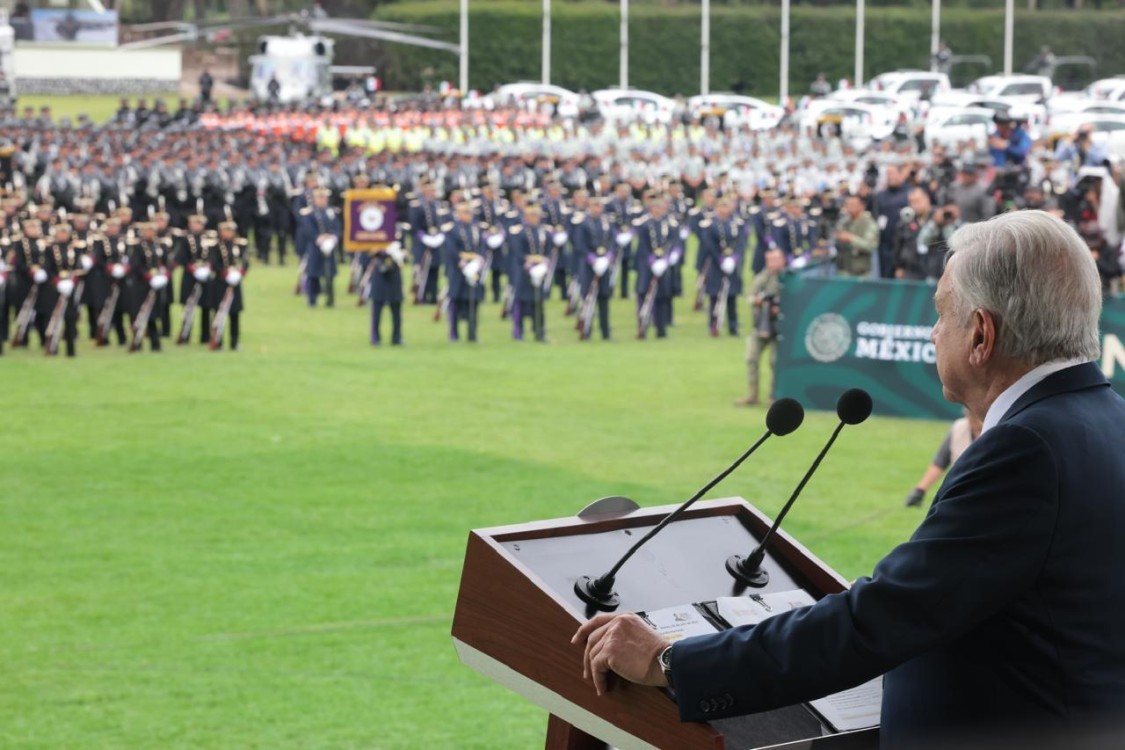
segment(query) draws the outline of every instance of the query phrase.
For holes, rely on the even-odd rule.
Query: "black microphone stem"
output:
[[[666,526],[678,518],[697,501],[736,469],[763,443],[774,433],[768,430],[759,439],[730,466],[714,478],[686,502],[667,516],[649,532],[630,548],[626,554],[605,574],[597,579],[596,585],[603,586],[607,585],[611,586],[616,574],[621,568],[641,546]]]
[[[777,516],[774,522],[755,549],[743,562],[744,568],[750,570],[759,567],[764,559],[766,546],[780,526],[789,511],[809,481],[832,446],[845,425],[841,420],[836,427],[833,433]]]

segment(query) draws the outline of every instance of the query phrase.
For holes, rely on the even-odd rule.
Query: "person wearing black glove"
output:
[[[916,486],[908,495],[905,501],[905,507],[917,507],[922,505],[926,493],[981,433],[981,422],[970,416],[964,416],[954,422],[930,464]]]

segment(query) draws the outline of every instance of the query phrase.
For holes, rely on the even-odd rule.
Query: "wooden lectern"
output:
[[[676,506],[597,514],[471,531],[451,634],[462,662],[550,712],[546,742],[548,750],[593,750],[607,747],[742,750],[780,746],[821,750],[858,750],[878,747],[878,729],[829,735],[811,711],[800,705],[711,723],[681,723],[675,703],[664,690],[619,683],[606,696],[597,697],[591,684],[582,679],[582,649],[569,642],[578,625],[596,614],[574,592],[574,581],[583,576],[598,576],[610,569],[630,546]],[[643,546],[615,577],[621,612],[649,610],[734,596],[802,588],[817,598],[846,589],[847,582],[781,530],[774,536],[764,566],[771,576],[766,588],[749,590],[730,577],[724,563],[731,554],[748,554],[770,526],[770,520],[743,499],[736,498],[700,502]]]

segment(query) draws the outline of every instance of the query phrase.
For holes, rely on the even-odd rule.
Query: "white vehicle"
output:
[[[873,140],[879,140],[889,137],[893,132],[897,119],[895,111],[882,107],[852,102],[830,102],[816,117],[814,129],[821,136],[839,135],[842,139],[859,147]]]
[[[937,144],[949,147],[956,147],[970,142],[975,150],[983,151],[986,146],[988,134],[996,111],[985,107],[974,107],[956,108],[946,107],[931,113],[927,118],[923,133],[923,139],[927,149]]]
[[[1121,101],[1125,100],[1125,76],[1118,76],[1113,78],[1101,79],[1090,84],[1082,93],[1086,97],[1103,100],[1117,101]]]
[[[1064,136],[1072,135],[1077,132],[1079,128],[1087,125],[1092,126],[1096,140],[1099,133],[1115,133],[1119,131],[1125,131],[1125,110],[1114,113],[1074,113],[1052,116],[1048,127],[1047,136],[1049,143],[1053,146],[1058,139]]]
[[[1041,103],[1050,99],[1054,92],[1054,86],[1049,77],[1034,75],[991,75],[979,78],[970,84],[966,90],[973,94],[1023,103]]]
[[[943,73],[913,70],[902,70],[893,72],[880,74],[869,82],[868,87],[874,90],[884,92],[911,102],[919,100],[925,91],[929,91],[934,95],[951,90],[951,86],[948,76]]]
[[[902,105],[888,106],[843,98],[839,99],[835,98],[840,92],[835,92],[829,97],[808,100],[799,115],[798,123],[801,132],[823,132],[825,123],[844,116],[854,123],[867,119],[875,133],[871,138],[882,138],[890,134],[898,120]]]
[[[1100,99],[1093,99],[1085,97],[1067,97],[1059,96],[1052,99],[1050,105],[1051,120],[1057,117],[1078,114],[1113,114],[1125,112],[1125,100],[1119,101]]]
[[[280,36],[265,36],[260,38],[258,47],[260,53],[249,58],[251,68],[250,87],[256,98],[262,101],[271,100],[270,91],[271,81],[276,80],[278,89],[277,98],[281,103],[302,102],[331,93],[331,64],[333,59],[334,41],[328,37],[296,35],[292,37]]]
[[[1005,113],[1015,118],[1026,122],[1026,130],[1033,140],[1039,138],[1045,130],[1048,119],[1048,109],[1041,104],[1025,102],[1006,97],[1002,98],[955,90],[935,97],[926,115],[926,128],[939,121],[943,121],[953,114],[958,113],[969,108],[987,109],[994,113]]]
[[[515,106],[538,111],[539,107],[553,107],[555,112],[563,117],[576,117],[579,112],[580,95],[562,87],[541,83],[521,82],[501,86],[487,96],[495,106]]]
[[[655,93],[637,90],[616,88],[599,90],[591,93],[600,115],[606,120],[615,123],[640,121],[649,124],[670,124],[673,119],[676,106],[674,100]]]
[[[728,93],[713,93],[713,94],[694,96],[688,100],[688,108],[691,115],[696,119],[711,116],[722,117],[725,126],[730,127],[748,126],[752,130],[769,130],[777,127],[785,113],[783,108],[756,98]]]

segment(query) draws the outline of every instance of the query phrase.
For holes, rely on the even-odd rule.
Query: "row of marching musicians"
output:
[[[76,355],[81,315],[85,313],[89,338],[98,346],[108,346],[112,339],[132,352],[140,351],[146,337],[152,351],[161,351],[161,339],[174,336],[178,344],[189,343],[196,318],[201,318],[200,342],[218,350],[226,336],[232,350],[238,349],[240,314],[243,308],[242,279],[248,268],[245,240],[238,237],[236,224],[229,219],[218,224],[217,230],[206,230],[207,218],[199,213],[190,217],[186,231],[168,229],[168,214],[153,212],[149,221],[134,222],[127,207],[108,216],[57,212],[51,206],[26,204],[22,209],[7,212],[0,244],[0,354],[9,336],[13,347],[29,347],[33,331],[46,354],[55,356],[62,348],[70,358]],[[183,307],[174,332],[172,309],[176,300]],[[177,297],[174,273],[182,268]]]
[[[469,341],[476,341],[479,310],[491,282],[494,301],[499,302],[502,318],[511,318],[513,339],[522,340],[529,327],[536,341],[547,341],[547,303],[556,287],[582,339],[589,339],[596,323],[602,339],[611,339],[610,300],[620,285],[623,297],[635,291],[637,336],[644,339],[652,327],[663,338],[673,323],[673,300],[682,295],[686,240],[693,231],[700,240],[695,266],[698,273],[697,310],[707,296],[712,333],[725,325],[733,336],[739,332],[737,315],[749,230],[736,214],[734,200],[721,196],[710,210],[673,214],[674,198],[653,193],[637,208],[622,195],[595,197],[578,190],[562,211],[553,204],[550,183],[538,203],[518,194],[505,206],[486,184],[474,200],[455,195],[452,219],[427,185],[412,206],[409,225],[400,224],[398,242],[372,256],[372,264],[353,266],[354,287],[373,300],[372,343],[379,344],[382,310],[391,309],[393,343],[401,343],[402,268],[408,259],[402,242],[410,237],[414,303],[436,305],[434,320],[448,317],[450,341],[458,341],[464,324]],[[334,238],[321,234],[326,247],[336,247]],[[439,274],[446,280],[439,295]],[[625,281],[632,270],[635,284]]]

